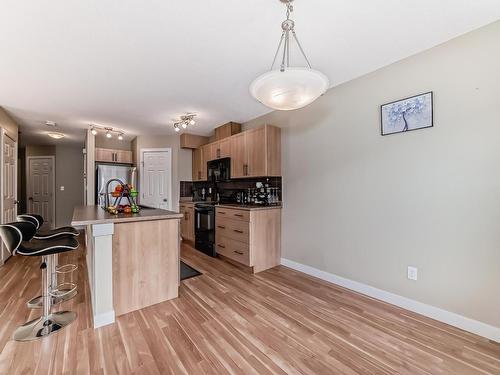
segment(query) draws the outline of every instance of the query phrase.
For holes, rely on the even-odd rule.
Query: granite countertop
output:
[[[112,215],[99,206],[79,206],[74,208],[73,216],[71,224],[73,226],[77,226],[93,224],[116,223],[145,221],[174,219],[180,219],[183,215],[177,212],[153,208],[142,208],[140,212],[136,214],[125,214],[121,213],[117,215]]]
[[[214,205],[215,207],[235,209],[252,211],[253,210],[260,210],[277,209],[281,209],[282,207],[282,203],[281,203],[277,205],[270,206],[250,205],[244,205],[236,203],[232,204],[216,204]],[[188,204],[204,203],[208,203],[211,201],[194,201],[190,198],[181,198],[180,202],[178,203],[183,204],[190,203]]]
[[[218,204],[214,207],[225,208],[242,210],[253,211],[260,210],[281,209],[282,205],[281,204],[277,205],[267,206],[251,205],[231,204]]]

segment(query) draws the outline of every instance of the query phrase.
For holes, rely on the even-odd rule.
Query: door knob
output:
[[[33,197],[31,197],[27,198],[31,201],[33,200]]]
[[[164,200],[163,198],[163,202],[167,202],[169,200],[165,198]]]

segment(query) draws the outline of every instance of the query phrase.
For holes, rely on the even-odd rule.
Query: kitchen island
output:
[[[72,226],[84,226],[86,230],[86,258],[91,296],[94,329],[112,323],[117,316],[177,297],[179,284],[179,222],[181,214],[167,210],[144,208],[137,214],[125,214],[111,215],[99,206],[79,206],[74,209]]]

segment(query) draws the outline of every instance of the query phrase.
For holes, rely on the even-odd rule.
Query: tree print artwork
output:
[[[381,106],[382,128],[382,135],[404,132],[433,126],[433,92],[427,93],[404,99],[390,103]]]

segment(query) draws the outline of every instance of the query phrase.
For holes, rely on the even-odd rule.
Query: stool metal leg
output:
[[[19,341],[29,341],[38,339],[49,335],[58,331],[71,323],[76,319],[77,315],[76,312],[66,311],[51,313],[52,299],[49,293],[52,275],[49,271],[53,265],[54,261],[54,256],[52,255],[42,257],[42,310],[43,314],[40,318],[32,320],[17,328],[14,334],[14,340]]]
[[[60,289],[61,296],[52,296],[52,306],[62,302],[69,300],[78,294],[76,289],[72,291],[68,288],[69,289]],[[58,254],[54,254],[54,260],[52,263],[50,271],[51,277],[51,281],[50,285],[53,291],[56,289],[58,284],[57,279],[56,267],[58,266]],[[38,296],[33,298],[27,302],[27,307],[31,309],[42,308],[43,302],[42,296]]]

